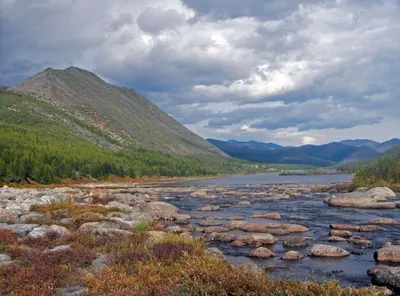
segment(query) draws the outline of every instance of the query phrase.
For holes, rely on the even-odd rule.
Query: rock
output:
[[[287,239],[283,242],[283,246],[288,248],[297,247],[304,247],[308,246],[308,241],[304,238],[294,237],[292,237]]]
[[[168,235],[168,233],[163,231],[147,231],[146,233],[148,237],[147,240],[147,241],[149,244],[153,244],[157,243],[163,239],[164,237]]]
[[[284,260],[299,260],[304,258],[304,255],[298,252],[294,251],[289,251],[285,253],[282,258]]]
[[[187,231],[179,226],[169,226],[171,227],[167,227],[166,230],[168,233],[172,233],[179,234],[186,232]]]
[[[394,202],[396,207],[399,208],[400,208],[400,201],[396,201]]]
[[[31,231],[28,235],[29,238],[34,239],[39,239],[43,238],[48,234],[53,234],[59,237],[70,234],[70,231],[66,228],[62,226],[56,225],[46,226],[48,225],[43,225],[41,226],[36,228]]]
[[[62,252],[68,251],[72,249],[71,248],[69,245],[61,245],[45,251],[45,253]]]
[[[5,262],[12,261],[12,259],[9,255],[5,254],[0,254],[0,263]]]
[[[329,238],[328,236],[328,241],[331,242],[345,242],[346,240],[346,238],[337,236],[330,236]]]
[[[259,214],[251,215],[250,218],[259,218],[270,219],[277,220],[281,219],[281,218],[280,214],[276,213],[266,213],[264,214]]]
[[[218,206],[207,205],[203,207],[199,210],[202,211],[219,211],[220,209],[220,207]]]
[[[82,213],[73,217],[72,220],[76,222],[77,221],[91,221],[96,222],[103,221],[105,218],[105,216],[99,213],[93,212],[84,212],[86,213]],[[65,218],[63,219],[67,219],[69,218]]]
[[[358,231],[363,232],[368,232],[379,231],[383,231],[387,229],[384,228],[379,226],[373,225],[362,225],[364,226],[360,226],[360,230]]]
[[[104,228],[98,228],[91,231],[91,235],[96,236],[104,237],[108,239],[123,238],[135,236],[133,235],[135,234],[129,231],[120,229]]]
[[[208,194],[205,190],[199,190],[192,192],[189,196],[193,198],[207,198],[205,199],[211,198],[215,198],[216,196],[212,194]]]
[[[224,218],[219,216],[208,216],[210,217],[206,217],[205,220],[224,220]]]
[[[394,245],[383,248],[382,248],[376,251],[374,255],[377,262],[384,263],[400,263],[400,245]]]
[[[386,187],[376,187],[367,191],[366,193],[370,196],[377,200],[383,200],[387,198],[392,198],[396,197],[396,195],[390,188]]]
[[[236,241],[234,240],[236,239],[235,235],[226,233],[220,233],[214,232],[213,234],[212,232],[208,238],[213,241],[230,242]]]
[[[114,201],[110,201],[105,207],[109,209],[114,209],[112,208],[118,209],[124,212],[132,212],[134,210],[133,207],[130,206],[122,203],[120,202]]]
[[[246,243],[244,241],[240,240],[236,240],[232,242],[231,245],[231,246],[236,247],[242,247],[246,246]]]
[[[292,233],[296,233],[307,232],[308,230],[307,228],[301,225],[291,224],[271,223],[261,224],[249,223],[242,221],[231,221],[225,226],[232,230],[234,229],[249,232],[268,233],[276,235],[283,235]]]
[[[332,224],[331,223],[330,228],[338,230],[352,230],[359,231],[360,227],[360,226],[355,225],[339,224]]]
[[[26,235],[39,226],[38,224],[6,224],[0,223],[0,230],[4,229],[5,230],[10,230],[15,234],[22,237],[26,236]]]
[[[244,206],[252,204],[251,203],[247,201],[241,201],[235,204],[238,206]]]
[[[85,287],[78,286],[74,286],[72,287],[62,288],[58,288],[56,289],[61,296],[83,296],[88,294],[89,293],[89,289]]]
[[[352,236],[353,235],[352,232],[345,230],[332,230],[331,232],[330,230],[329,236],[339,237],[348,238]]]
[[[368,269],[368,274],[372,276],[372,280],[373,284],[374,284],[382,286],[386,286],[398,292],[400,291],[400,267],[393,267],[385,265],[379,265],[369,270]]]
[[[290,220],[294,220],[301,221],[308,220],[308,218],[303,216],[289,216],[288,219]]]
[[[277,243],[278,239],[277,239],[272,235],[268,233],[255,233],[250,235],[251,245],[258,247],[265,245],[272,245],[276,243]]]
[[[400,224],[400,223],[394,220],[395,219],[387,218],[375,218],[377,219],[373,219],[367,222],[369,224],[374,224],[391,225],[396,225]]]
[[[151,201],[151,197],[150,199],[149,195],[141,193],[135,193],[133,194],[126,193],[122,194],[115,194],[110,197],[115,201],[132,206],[140,202],[149,202]]]
[[[45,215],[37,212],[30,212],[30,213],[23,215],[19,217],[19,223],[23,223],[23,224],[27,223],[31,223],[45,218]]]
[[[319,244],[315,244],[310,250],[308,255],[312,257],[327,257],[331,258],[344,257],[350,255],[350,253],[343,249],[342,248],[330,245]]]
[[[185,225],[190,224],[191,215],[190,217],[190,215],[178,214],[174,216],[175,220],[175,223],[181,225]]]
[[[14,214],[7,211],[8,212],[3,213],[0,213],[0,223],[4,223],[11,224],[22,222],[22,221],[19,220],[18,215],[19,214]],[[1,204],[0,206],[0,211],[1,209]],[[23,223],[27,223],[29,222],[25,222]]]
[[[356,189],[355,188],[354,192],[365,192],[369,190],[369,188],[367,187],[360,187]]]
[[[324,202],[331,206],[340,207],[353,207],[358,208],[381,209],[392,209],[396,207],[395,203],[389,202],[380,202],[386,200],[385,194],[389,196],[391,193],[386,191],[385,189],[372,188],[374,189],[369,190],[366,192],[355,192],[345,193],[337,196],[333,196],[326,198]]]
[[[233,216],[226,219],[227,220],[232,221],[236,221],[245,220],[246,218],[242,216]]]
[[[207,227],[212,226],[219,226],[224,225],[222,224],[224,223],[219,220],[205,220],[203,221],[202,221],[198,224],[201,226]]]
[[[272,252],[272,251],[267,248],[261,247],[255,249],[251,251],[250,250],[249,257],[264,258],[269,258],[277,256]]]
[[[135,208],[141,212],[149,214],[151,216],[156,219],[163,219],[170,220],[174,219],[177,214],[179,213],[179,209],[173,205],[165,202],[153,201],[155,202],[144,203],[139,204],[134,207]]]
[[[222,260],[227,260],[225,256],[222,252],[222,251],[217,248],[213,247],[211,248],[207,248],[206,251],[208,254]]]
[[[106,267],[109,260],[109,256],[106,254],[99,253],[97,254],[96,255],[96,259],[92,261],[91,268],[92,268],[94,272],[98,273],[100,272]]]
[[[360,246],[372,246],[372,242],[366,239],[362,239],[352,238],[350,239],[347,240],[347,241],[352,244]]]
[[[218,226],[212,226],[210,227],[199,227],[195,230],[198,232],[207,233],[219,232],[217,233],[228,232],[229,232],[230,229]]]
[[[192,215],[191,218],[194,219],[205,219],[205,217],[200,215]]]
[[[90,232],[96,229],[102,228],[111,229],[120,229],[121,227],[118,223],[106,221],[102,221],[104,222],[88,222],[81,225],[79,229],[81,231]]]

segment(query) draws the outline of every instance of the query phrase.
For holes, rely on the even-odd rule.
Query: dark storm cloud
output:
[[[145,0],[141,1],[121,0],[89,0],[81,1],[59,0],[0,0],[0,84],[12,85],[48,67],[62,68],[73,65],[91,70],[113,83],[137,89],[178,120],[205,136],[233,137],[243,125],[242,132],[259,137],[265,135],[275,138],[276,132],[267,133],[264,129],[285,131],[278,136],[288,136],[287,141],[296,143],[310,131],[313,137],[324,137],[329,129],[338,130],[349,129],[355,138],[363,125],[376,126],[375,137],[399,126],[400,92],[397,84],[400,73],[400,43],[398,39],[400,32],[400,0],[311,0],[307,1],[289,0],[210,0],[206,1],[188,0]]]

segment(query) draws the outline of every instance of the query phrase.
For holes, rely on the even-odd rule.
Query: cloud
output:
[[[316,141],[317,140],[313,137],[308,136],[304,136],[302,139],[302,144],[305,145],[310,144],[314,144]]]
[[[397,84],[400,73],[400,44],[397,40],[400,33],[400,2],[396,0],[316,0],[302,1],[292,0],[250,1],[227,0],[145,0],[141,1],[121,0],[91,0],[81,1],[59,0],[34,1],[22,0],[0,0],[0,84],[11,85],[50,66],[62,68],[72,65],[89,69],[116,84],[132,87],[140,91],[177,120],[205,137],[250,139],[280,142],[291,145],[299,145],[307,137],[314,138],[316,143],[338,139],[339,136],[356,138],[370,128],[372,133],[365,135],[378,140],[396,136],[399,127],[400,91]]]

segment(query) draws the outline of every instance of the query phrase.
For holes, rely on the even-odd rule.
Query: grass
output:
[[[146,232],[140,231],[131,237],[109,240],[74,230],[70,235],[59,237],[49,235],[40,240],[18,239],[9,231],[0,231],[1,250],[13,257],[14,265],[0,267],[0,294],[39,296],[46,295],[56,295],[56,288],[77,285],[89,287],[89,295],[213,295],[272,295],[276,296],[325,295],[333,296],[346,295],[350,296],[381,295],[375,288],[356,289],[350,288],[341,288],[338,281],[327,281],[321,284],[314,282],[302,282],[294,280],[271,281],[265,271],[244,265],[232,265],[227,262],[211,256],[205,252],[205,242],[177,235],[167,235],[153,244],[149,244]],[[109,266],[100,273],[92,270],[91,263],[98,252],[109,254]],[[47,248],[66,244],[70,246],[70,250],[52,253],[44,252]]]
[[[148,223],[144,222],[141,222],[139,223],[135,225],[134,224],[133,231],[136,233],[140,233],[145,232],[151,230],[151,228]]]

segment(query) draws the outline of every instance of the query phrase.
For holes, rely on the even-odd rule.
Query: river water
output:
[[[400,238],[400,226],[385,226],[387,230],[380,232],[353,232],[354,235],[361,235],[367,238],[373,243],[373,247],[362,247],[353,245],[347,242],[335,243],[326,242],[330,231],[329,224],[333,223],[352,224],[360,225],[374,218],[391,218],[400,220],[400,209],[390,210],[382,210],[339,208],[330,207],[323,202],[324,198],[335,193],[316,193],[304,192],[301,197],[279,200],[249,199],[251,205],[241,206],[235,205],[239,200],[238,196],[226,194],[215,189],[223,187],[228,191],[244,191],[250,194],[257,192],[276,192],[276,186],[272,185],[249,186],[253,184],[313,184],[351,181],[352,176],[346,175],[296,176],[280,176],[276,174],[259,174],[255,175],[237,175],[223,178],[177,184],[187,186],[192,184],[215,194],[218,198],[208,199],[188,198],[189,192],[176,191],[176,194],[171,194],[168,201],[178,207],[183,214],[209,216],[219,216],[225,219],[232,216],[246,216],[246,222],[257,223],[291,223],[304,225],[310,230],[306,233],[276,236],[279,240],[275,245],[268,247],[279,256],[273,259],[253,259],[248,257],[251,247],[232,247],[229,243],[213,242],[209,244],[219,248],[232,263],[253,263],[263,266],[280,266],[269,274],[272,278],[285,277],[305,280],[310,279],[322,280],[327,279],[337,279],[345,286],[366,286],[371,284],[367,270],[375,265],[373,256],[374,252],[382,243]],[[319,243],[336,245],[352,253],[348,257],[337,259],[310,258],[307,254],[312,245]],[[308,247],[287,249],[283,247],[283,240],[293,236],[314,238]],[[287,250],[297,250],[306,256],[303,260],[290,262],[279,259]],[[277,212],[282,216],[281,220],[272,220],[248,218],[251,214]],[[205,204],[214,204],[233,205],[224,207],[216,212],[202,212],[197,210]],[[288,216],[305,216],[307,221],[290,221]],[[202,220],[192,219],[191,224],[197,227]],[[239,231],[230,231],[229,233],[240,235],[246,235],[250,234]],[[400,195],[395,199],[400,201]]]

